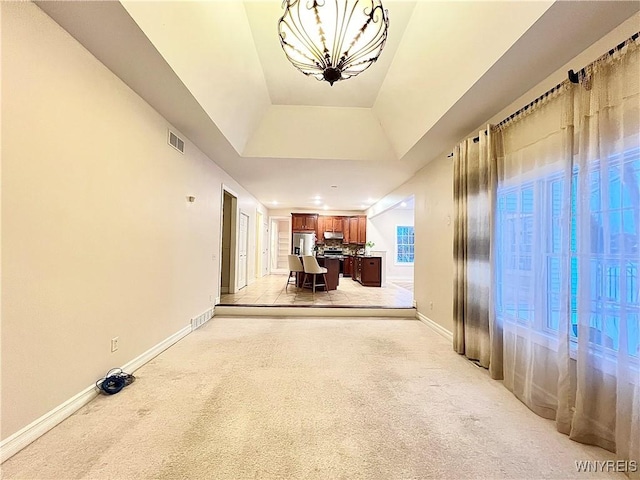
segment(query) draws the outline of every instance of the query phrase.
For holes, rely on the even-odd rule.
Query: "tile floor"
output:
[[[222,294],[220,303],[224,305],[289,305],[300,306],[305,305],[366,306],[404,308],[413,306],[413,284],[409,282],[388,283],[383,287],[364,287],[349,277],[340,277],[338,289],[329,292],[317,291],[314,295],[310,289],[299,289],[292,285],[285,289],[287,278],[287,274],[271,274],[263,277],[234,294]]]

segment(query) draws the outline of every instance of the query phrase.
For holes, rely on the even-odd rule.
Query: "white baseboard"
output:
[[[96,397],[98,393],[94,384],[84,390],[65,402],[34,421],[25,427],[4,440],[0,444],[0,463],[2,463],[77,411]]]
[[[0,463],[2,463],[67,418],[94,399],[99,394],[94,383],[81,392],[45,414],[9,437],[0,442]],[[131,361],[121,368],[128,373],[133,372],[191,332],[191,325],[188,325]]]
[[[122,366],[122,370],[128,373],[132,373],[151,360],[168,348],[189,334],[192,331],[190,323],[177,332],[161,342],[126,364]]]
[[[426,325],[439,334],[453,343],[453,333],[446,329],[440,325],[419,312],[417,312],[416,317]]]

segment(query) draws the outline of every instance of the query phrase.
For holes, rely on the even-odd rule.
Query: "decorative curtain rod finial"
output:
[[[578,84],[579,82],[579,75],[572,70],[569,70],[568,74],[568,78],[571,83]]]

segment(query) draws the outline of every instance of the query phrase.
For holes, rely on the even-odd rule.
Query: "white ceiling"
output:
[[[280,48],[277,32],[282,1],[210,1],[36,2],[39,6],[267,207],[277,200],[279,208],[311,208],[319,195],[331,210],[363,210],[403,183],[423,166],[579,53],[640,9],[640,2],[465,1],[383,1],[391,19],[387,44],[379,60],[359,76],[333,85],[304,76],[289,64]]]

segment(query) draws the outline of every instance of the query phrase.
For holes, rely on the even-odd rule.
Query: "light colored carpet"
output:
[[[581,445],[556,432],[552,423],[534,415],[499,383],[488,378],[485,372],[454,353],[449,342],[415,320],[345,319],[226,319],[217,317],[137,371],[137,381],[118,394],[97,399],[2,465],[2,479],[56,479],[79,478],[104,479],[338,479],[509,478],[513,479],[564,478],[588,478],[594,475],[576,472],[575,460],[610,460],[614,456],[598,448]],[[626,478],[621,475],[607,477],[598,473],[598,478]]]

